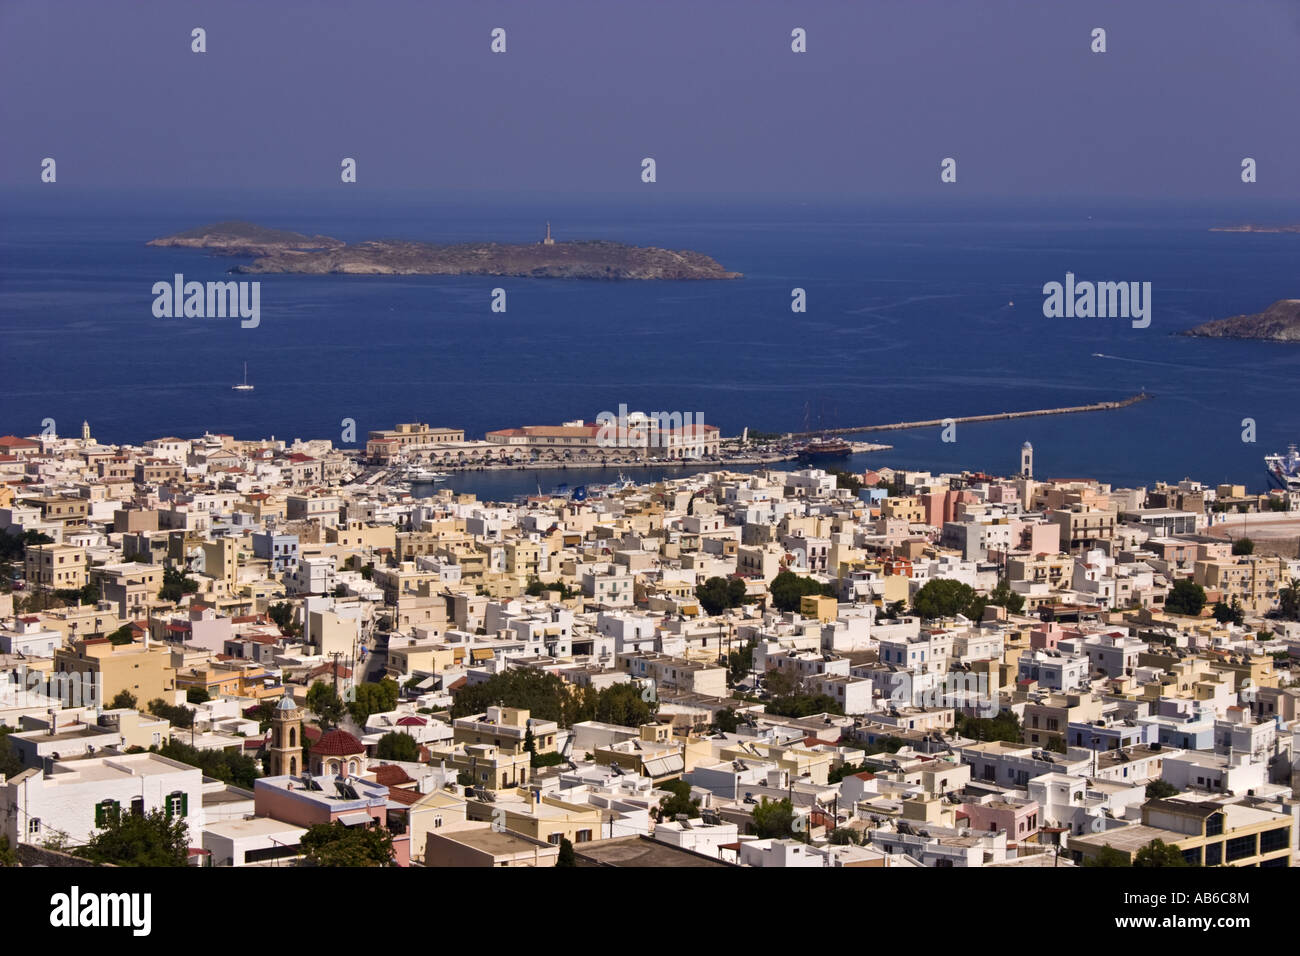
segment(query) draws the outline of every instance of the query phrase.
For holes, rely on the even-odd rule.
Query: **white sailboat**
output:
[[[254,389],[254,386],[248,383],[247,378],[247,364],[245,361],[244,366],[244,379],[242,384],[237,384],[231,387],[235,390],[246,391],[250,391]]]

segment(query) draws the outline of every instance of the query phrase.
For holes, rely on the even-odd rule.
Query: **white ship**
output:
[[[1274,454],[1265,456],[1265,462],[1270,478],[1276,482],[1280,487],[1289,491],[1300,491],[1300,454],[1297,450],[1296,444],[1290,444],[1287,454]]]
[[[407,481],[417,483],[431,483],[444,481],[450,478],[449,474],[415,466],[409,466],[402,474],[402,478]]]
[[[245,361],[244,366],[244,379],[242,384],[237,384],[231,387],[235,390],[246,391],[254,390],[255,386],[248,383],[247,376],[247,364]]]

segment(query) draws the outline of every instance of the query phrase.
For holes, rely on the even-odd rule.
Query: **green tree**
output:
[[[731,707],[729,707],[715,713],[714,718],[714,725],[716,730],[725,733],[735,733],[739,726],[739,718],[735,709]]]
[[[730,608],[742,606],[748,593],[745,583],[741,578],[727,578],[715,575],[696,587],[695,595],[708,615],[717,615]]]
[[[134,633],[131,625],[127,624],[120,627],[108,635],[109,642],[115,646],[123,645],[132,643],[134,639]]]
[[[161,867],[187,866],[189,843],[187,826],[183,817],[175,817],[161,810],[154,810],[146,815],[119,813],[105,817],[103,826],[77,854],[93,862],[109,863],[119,866]]]
[[[641,691],[632,683],[621,683],[612,685],[600,691],[597,697],[594,720],[629,727],[638,727],[653,721],[658,707],[658,701],[644,701]]]
[[[1190,865],[1177,845],[1165,844],[1161,839],[1155,839],[1145,846],[1138,850],[1133,859],[1133,866],[1142,868],[1161,867],[1186,867]]]
[[[559,593],[562,600],[569,600],[581,593],[570,588],[561,581],[545,584],[535,577],[530,580],[525,592],[530,596],[539,597],[548,591],[555,591]]]
[[[148,712],[156,716],[166,719],[175,727],[183,729],[190,729],[193,725],[194,711],[184,706],[167,704],[162,698],[154,698],[148,705]]]
[[[769,586],[774,608],[783,612],[799,611],[802,597],[808,595],[818,595],[835,596],[835,591],[832,585],[824,585],[811,578],[797,575],[784,568],[777,575]]]
[[[499,704],[529,710],[531,716],[537,719],[555,721],[565,728],[576,722],[594,719],[597,694],[590,688],[583,688],[568,684],[556,675],[533,669],[512,669],[493,676],[478,684],[468,685],[455,692],[452,707],[452,717],[457,718],[482,713],[490,706]]]
[[[186,698],[188,703],[199,704],[210,701],[211,697],[206,689],[198,687],[192,687],[187,690]]]
[[[561,837],[559,852],[556,863],[556,867],[576,867],[576,856],[573,845],[567,838]]]
[[[300,629],[294,620],[294,610],[292,604],[282,602],[269,606],[267,611],[268,615],[285,636],[295,636]]]
[[[260,776],[258,762],[253,758],[236,751],[220,749],[212,750],[200,750],[174,738],[157,749],[160,755],[201,769],[205,775],[247,790],[252,790],[256,779]]]
[[[1132,865],[1126,854],[1106,844],[1100,850],[1095,857],[1085,859],[1084,866],[1089,867],[1128,867]]]
[[[840,470],[832,470],[828,473],[832,475],[836,478],[836,487],[850,490],[855,496],[864,486],[860,477],[854,474]]]
[[[363,726],[372,714],[391,711],[395,706],[400,696],[400,687],[395,681],[387,677],[378,682],[368,682],[359,684],[355,689],[355,698],[348,706],[349,712],[358,725]]]
[[[664,821],[673,821],[678,814],[683,814],[690,818],[698,818],[700,814],[698,802],[690,798],[691,786],[681,779],[666,781],[659,785],[659,789],[668,791],[670,796],[662,798],[659,809],[659,818]]]
[[[24,765],[12,743],[9,739],[9,734],[15,729],[6,725],[0,724],[0,774],[10,778],[22,772]]]
[[[763,798],[762,802],[753,808],[752,814],[753,826],[758,837],[764,839],[780,839],[803,838],[796,832],[794,824],[795,816],[792,803],[788,798],[773,801]]]
[[[349,827],[337,821],[330,824],[317,824],[309,828],[300,841],[308,865],[324,867],[387,867],[392,865],[392,836],[387,830],[376,826]]]
[[[1253,540],[1247,537],[1243,537],[1234,541],[1232,547],[1232,554],[1235,556],[1248,556],[1253,555],[1255,547]]]
[[[128,691],[124,689],[117,693],[110,703],[110,709],[138,709],[138,701],[137,697]]]
[[[16,867],[20,864],[17,854],[10,844],[7,836],[0,836],[0,868],[9,867]]]
[[[1161,779],[1156,779],[1148,783],[1145,788],[1145,796],[1148,800],[1155,799],[1162,799],[1174,796],[1180,792],[1177,788]]]
[[[173,567],[166,567],[163,574],[163,584],[159,592],[159,598],[166,601],[177,602],[186,594],[196,593],[199,587],[198,583]]]
[[[889,603],[884,611],[883,617],[891,619],[899,619],[905,615],[907,608],[907,602],[901,600]]]
[[[1245,613],[1238,599],[1234,599],[1231,606],[1221,601],[1216,602],[1212,611],[1214,619],[1219,623],[1232,623],[1239,626],[1244,623]]]
[[[380,739],[376,747],[376,756],[380,759],[410,762],[419,762],[419,745],[415,738],[406,733],[394,731],[384,734]]]
[[[978,596],[975,590],[968,585],[953,579],[937,578],[929,581],[919,589],[913,599],[913,610],[923,618],[951,617],[959,614],[965,614],[970,611]]]
[[[1300,579],[1290,578],[1287,586],[1279,590],[1277,616],[1287,620],[1300,620]]]
[[[1200,615],[1206,601],[1205,589],[1189,579],[1184,578],[1175,582],[1166,599],[1165,608],[1169,613],[1192,616]]]
[[[753,653],[756,647],[756,640],[751,639],[738,649],[731,651],[728,656],[728,676],[731,684],[734,684],[742,679],[753,667]]]
[[[797,693],[774,698],[766,704],[766,712],[773,715],[791,717],[802,717],[825,713],[843,715],[842,705],[833,697],[823,694],[809,694]]]
[[[958,710],[955,716],[955,732],[960,736],[971,738],[980,741],[1003,741],[1018,743],[1022,741],[1022,729],[1019,720],[1013,711],[1004,711],[992,718],[971,717]]]
[[[983,611],[986,606],[1001,606],[1011,613],[1020,613],[1024,606],[1024,597],[1011,589],[1007,581],[1002,579],[991,593],[986,597],[977,596],[971,603],[966,613],[971,619],[978,620],[983,618]]]
[[[313,683],[306,694],[306,703],[308,710],[315,714],[322,726],[331,728],[337,727],[344,714],[344,706],[342,701],[332,685],[318,680]]]

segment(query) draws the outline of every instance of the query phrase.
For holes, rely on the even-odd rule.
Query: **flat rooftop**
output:
[[[279,821],[269,817],[253,817],[245,819],[212,822],[205,825],[204,831],[219,836],[234,839],[263,836],[272,836],[279,838],[287,834],[292,834],[290,840],[281,840],[281,842],[296,841],[297,838],[306,833],[306,829],[292,824]]]
[[[670,868],[683,867],[726,867],[732,865],[698,853],[673,847],[642,836],[632,836],[574,845],[578,866],[652,867]]]

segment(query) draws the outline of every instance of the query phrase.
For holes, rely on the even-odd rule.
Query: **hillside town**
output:
[[[217,434],[104,446],[91,437],[0,436],[0,859],[18,866],[91,865],[498,867],[888,867],[1293,866],[1300,811],[1300,492],[1195,482],[1120,489],[1087,477],[1036,478],[1032,446],[1008,449],[1008,475],[890,470],[704,470],[682,477],[494,501],[402,479],[414,468],[443,466],[465,433],[415,424],[373,432],[358,450],[327,441],[242,440]],[[544,428],[492,432],[488,441],[523,448],[557,438]],[[717,429],[698,439],[716,453]]]

